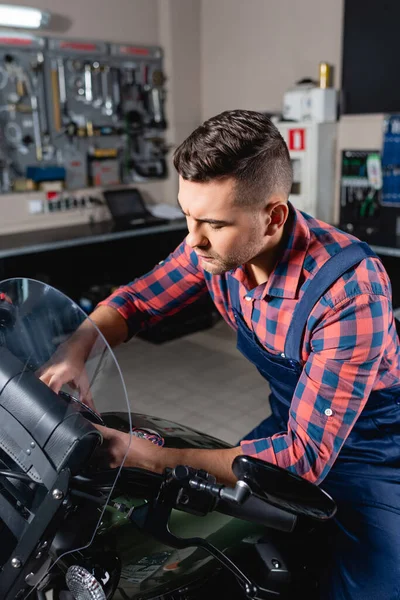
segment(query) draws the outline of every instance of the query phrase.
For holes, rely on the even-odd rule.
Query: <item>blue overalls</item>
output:
[[[328,545],[321,539],[320,553],[326,551],[330,557],[329,569],[322,578],[320,596],[321,600],[400,600],[400,385],[370,394],[368,401],[340,452],[333,466],[321,485],[336,501],[338,508]],[[237,347],[257,368],[270,385],[271,391],[270,400],[272,415],[242,439],[258,439],[286,431],[291,401],[302,370],[301,359],[302,337],[309,314],[318,300],[337,279],[367,256],[376,256],[366,244],[354,243],[329,259],[309,284],[301,300],[296,306],[285,344],[284,356],[273,355],[264,348],[243,320],[238,293],[234,294],[233,308],[238,328]]]

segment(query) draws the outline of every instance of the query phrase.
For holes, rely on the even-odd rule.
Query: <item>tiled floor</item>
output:
[[[270,413],[268,401],[268,386],[256,370],[236,349],[235,334],[222,320],[211,329],[196,333],[173,341],[158,345],[136,338],[116,349],[116,354],[124,376],[130,401],[133,411],[164,417],[193,427],[234,444]]]

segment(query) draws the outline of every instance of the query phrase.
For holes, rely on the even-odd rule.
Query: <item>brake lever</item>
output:
[[[215,483],[215,477],[209,477],[205,471],[198,471],[186,466],[180,465],[166,472],[164,481],[160,488],[159,493],[154,501],[132,509],[129,513],[129,519],[140,529],[145,531],[161,542],[174,548],[181,549],[192,547],[199,547],[204,549],[216,559],[235,576],[243,587],[247,598],[257,599],[260,589],[236,565],[230,558],[212,544],[200,537],[184,538],[177,536],[170,531],[169,524],[172,509],[180,507],[182,498],[182,491],[189,488],[207,492],[215,498],[228,499],[228,497],[239,498],[243,497],[242,503],[248,496],[243,485],[237,485],[231,490],[232,494],[228,493],[229,488]],[[211,481],[205,481],[207,475]],[[251,489],[245,484],[246,488]]]

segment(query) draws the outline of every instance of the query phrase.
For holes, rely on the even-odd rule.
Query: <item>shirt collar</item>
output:
[[[292,220],[287,243],[283,252],[266,283],[261,285],[246,294],[252,297],[261,299],[270,296],[285,299],[295,299],[298,293],[299,282],[310,241],[310,231],[304,216],[289,202],[289,209]],[[245,285],[246,285],[247,278],[243,267],[239,267],[234,274],[235,278]]]
[[[292,217],[292,224],[287,243],[284,252],[274,268],[264,288],[263,297],[268,295],[282,298],[293,299],[298,295],[299,282],[310,241],[310,231],[306,220],[300,211],[293,207],[289,201],[289,210]]]

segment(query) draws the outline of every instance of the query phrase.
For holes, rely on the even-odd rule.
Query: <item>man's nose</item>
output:
[[[186,241],[189,246],[193,248],[207,246],[208,242],[207,238],[202,231],[200,226],[197,224],[188,225],[189,232],[186,238]]]

